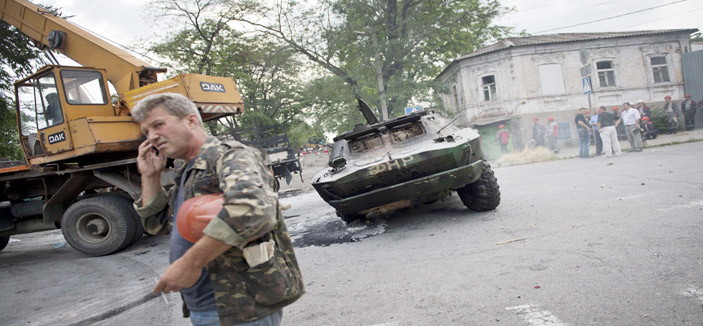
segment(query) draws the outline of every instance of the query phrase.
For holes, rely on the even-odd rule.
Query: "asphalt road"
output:
[[[347,226],[335,217],[333,210],[312,192],[292,193],[280,202],[291,205],[285,214],[308,291],[299,301],[285,308],[283,325],[703,325],[703,258],[701,230],[703,219],[703,141],[649,149],[615,158],[572,159],[495,169],[502,192],[502,203],[494,212],[476,213],[467,210],[455,194],[442,202]],[[167,300],[147,295],[154,279],[166,268],[167,237],[149,237],[120,253],[102,258],[87,258],[68,248],[53,248],[64,243],[59,231],[18,236],[0,255],[0,325],[189,325],[179,317],[180,299],[172,293]]]

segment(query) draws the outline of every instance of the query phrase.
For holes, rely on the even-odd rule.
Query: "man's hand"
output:
[[[210,262],[229,249],[230,245],[205,235],[201,239],[196,242],[184,255],[168,267],[159,281],[152,291],[155,294],[162,292],[168,293],[172,291],[180,291],[181,289],[193,286],[197,281],[201,274],[203,268]]]
[[[182,257],[168,267],[152,291],[155,295],[161,292],[167,293],[172,292],[177,292],[184,288],[187,288],[193,286],[199,278],[202,272],[202,267],[196,266],[188,263]]]
[[[144,142],[139,145],[138,152],[137,163],[140,174],[144,177],[160,177],[160,173],[164,170],[166,162],[166,158],[164,154],[158,155],[152,144],[146,139]]]

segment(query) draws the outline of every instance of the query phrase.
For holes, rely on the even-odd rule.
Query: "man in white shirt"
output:
[[[640,130],[640,121],[641,117],[639,111],[633,108],[629,102],[625,102],[623,105],[623,110],[620,119],[624,126],[626,131],[626,135],[630,144],[631,152],[638,152],[642,151],[642,142]]]

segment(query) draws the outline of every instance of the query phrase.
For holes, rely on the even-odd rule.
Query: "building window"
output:
[[[662,56],[656,57],[650,57],[650,63],[651,63],[654,80],[655,83],[661,83],[670,82],[669,72],[666,57]]]
[[[539,75],[542,92],[543,95],[555,95],[562,94],[566,93],[564,81],[562,68],[561,64],[545,64],[538,67],[539,71]]]
[[[566,139],[571,138],[571,124],[568,122],[559,122],[558,125],[558,139]]]
[[[482,88],[484,96],[484,101],[490,101],[497,100],[496,84],[494,75],[490,75],[488,76],[482,77]]]
[[[604,88],[607,87],[612,87],[616,86],[613,65],[613,61],[601,61],[596,63],[598,74],[599,79],[600,87]]]

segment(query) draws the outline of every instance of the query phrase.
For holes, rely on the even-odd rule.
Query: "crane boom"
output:
[[[145,139],[139,124],[131,117],[131,110],[137,102],[152,94],[175,93],[185,96],[194,103],[204,122],[241,113],[245,107],[233,78],[186,73],[159,82],[156,74],[167,70],[155,68],[74,24],[25,0],[0,0],[0,18],[32,39],[39,48],[63,53],[82,66],[47,65],[14,83],[15,113],[19,143],[27,163],[20,167],[0,168],[0,202],[12,204],[0,207],[0,251],[9,240],[9,235],[52,229],[60,225],[67,241],[79,251],[93,256],[108,254],[121,249],[139,240],[143,234],[142,222],[133,211],[131,200],[141,196],[140,177],[136,163],[137,151]],[[118,94],[112,93],[108,82],[112,83]],[[109,214],[104,213],[104,206],[112,207]],[[165,170],[163,180],[172,179]]]
[[[40,48],[50,48],[63,54],[86,67],[93,67],[106,68],[107,72],[106,77],[113,85],[119,94],[123,94],[130,90],[135,89],[152,82],[156,82],[155,72],[165,72],[165,69],[157,69],[117,47],[64,19],[25,0],[0,0],[0,19],[14,26],[37,43],[41,45]]]

